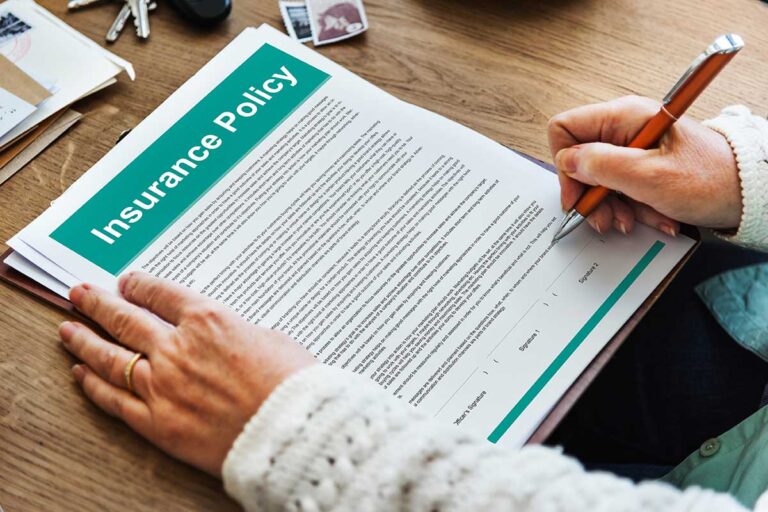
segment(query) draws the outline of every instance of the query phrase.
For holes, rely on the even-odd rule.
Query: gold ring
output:
[[[124,371],[124,375],[127,388],[129,392],[134,393],[133,382],[133,371],[138,361],[143,357],[143,353],[135,353],[131,359],[126,366]]]

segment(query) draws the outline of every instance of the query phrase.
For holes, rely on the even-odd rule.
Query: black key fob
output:
[[[193,23],[199,26],[210,26],[218,23],[227,17],[230,13],[232,4],[231,0],[169,0],[173,7],[185,17]]]

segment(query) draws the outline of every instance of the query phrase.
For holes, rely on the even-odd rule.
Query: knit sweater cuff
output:
[[[629,481],[604,474],[586,474],[577,462],[550,448],[531,446],[518,450],[507,450],[487,442],[484,438],[469,435],[451,425],[435,422],[415,409],[384,392],[367,378],[319,364],[291,376],[272,393],[236,440],[225,461],[223,471],[225,489],[249,512],[277,510],[296,512],[379,510],[459,512],[465,510],[513,510],[523,512],[573,512],[579,510],[730,512],[742,510],[730,497],[694,488],[681,492],[661,483],[645,483],[635,487]]]
[[[741,184],[743,208],[739,228],[735,234],[717,233],[721,237],[729,241],[745,246],[764,250],[768,249],[768,121],[761,117],[753,115],[746,107],[738,105],[725,108],[719,117],[705,122],[704,124],[725,136],[732,148],[737,162]]]
[[[338,395],[344,387],[344,375],[324,364],[316,364],[288,378],[272,392],[238,437],[224,462],[223,479],[226,491],[247,509],[262,510],[269,509],[284,497],[289,496],[303,477],[301,469],[303,460],[312,460],[316,454],[306,452],[319,447],[311,442],[312,432],[305,428],[311,423],[314,432],[321,429],[313,415],[327,398]],[[259,497],[264,503],[253,503],[254,497]],[[302,450],[296,451],[295,446],[300,446]]]
[[[426,507],[433,510],[472,510],[477,503],[492,502],[499,497],[489,476],[506,463],[518,468],[511,493],[522,503],[531,501],[531,494],[539,490],[542,484],[583,472],[578,463],[561,455],[557,450],[531,446],[520,451],[506,452],[482,439],[477,440],[452,426],[435,423],[412,407],[383,392],[367,378],[320,363],[291,376],[272,393],[236,440],[224,463],[223,478],[226,491],[248,511],[287,510],[292,512],[330,510],[376,510],[385,503],[401,503],[402,509],[415,510],[424,509],[406,502],[441,503],[447,507]],[[480,497],[469,491],[469,487],[480,493]],[[513,459],[503,459],[511,453]]]

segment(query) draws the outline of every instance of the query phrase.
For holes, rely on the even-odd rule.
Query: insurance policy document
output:
[[[387,392],[432,415],[500,443],[521,444],[590,361],[694,244],[640,226],[631,236],[599,235],[584,227],[553,247],[550,240],[561,215],[556,176],[470,129],[399,100],[267,26],[246,30],[145,120],[55,202],[52,207],[9,242],[19,252],[15,265],[59,284],[59,291],[84,280],[115,290],[117,276],[132,269],[177,281],[231,306],[250,322],[283,330],[325,362],[369,377]]]

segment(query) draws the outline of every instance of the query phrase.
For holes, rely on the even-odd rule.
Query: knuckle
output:
[[[568,110],[554,115],[548,119],[546,128],[548,137],[552,141],[556,141],[561,139],[565,133],[570,138],[574,122],[574,115],[572,110]],[[562,149],[561,147],[557,147],[552,149]]]
[[[69,340],[69,344],[75,352],[79,354],[85,345],[86,341],[86,332],[84,326],[79,326],[72,335]]]
[[[111,414],[118,417],[122,417],[124,412],[124,404],[121,396],[117,394],[113,394],[107,399],[108,403],[107,408]]]
[[[232,369],[237,369],[242,368],[244,360],[244,355],[237,351],[232,351],[226,354],[226,359],[228,367]]]
[[[653,101],[646,97],[635,94],[626,95],[621,97],[617,103],[619,103],[625,106],[634,107],[643,107],[648,105],[648,104]]]
[[[119,339],[124,338],[128,334],[131,328],[133,320],[132,312],[125,310],[118,310],[113,313],[112,323],[114,335]]]
[[[171,388],[178,387],[178,381],[186,379],[190,374],[194,374],[199,368],[199,354],[195,354],[194,344],[188,342],[181,336],[173,337],[160,348],[158,352],[159,356],[157,364],[153,364],[153,377],[158,385],[163,384],[162,389],[168,386],[169,392]],[[185,392],[185,389],[178,389],[177,392]]]
[[[99,357],[98,363],[100,367],[104,372],[105,375],[114,375],[119,365],[118,357],[119,351],[116,347],[109,347],[102,351]]]
[[[96,294],[89,294],[89,304],[86,311],[89,316],[94,319],[97,323],[103,327],[109,326],[109,321],[114,313],[114,310],[108,306],[108,305],[100,295]]]
[[[173,348],[169,349],[166,355],[168,362],[173,366],[173,374],[178,375],[186,375],[193,374],[197,365],[192,361],[195,359],[192,354],[193,348],[187,344],[182,344],[181,339],[177,343],[173,344]]]
[[[130,272],[125,278],[123,292],[124,298],[129,298],[135,296],[136,291],[140,284],[140,280],[135,272]]]
[[[81,306],[85,313],[91,316],[98,316],[101,311],[102,307],[102,301],[99,295],[89,290],[88,292],[83,295]]]
[[[83,379],[82,384],[82,388],[84,392],[91,400],[95,401],[95,395],[94,390],[93,383],[90,371],[86,370]]]
[[[659,109],[659,102],[647,97],[638,95],[629,95],[623,97],[620,99],[621,111],[632,110],[638,112],[643,112],[652,115]]]
[[[162,303],[162,291],[160,286],[155,282],[146,282],[144,285],[144,290],[143,294],[145,298],[145,302],[149,308],[155,308]]]
[[[178,371],[185,375],[190,375],[195,373],[195,364],[191,363],[189,358],[183,357],[179,357],[181,358],[176,358],[175,363]]]
[[[623,169],[632,164],[621,156],[614,153],[613,148],[602,145],[598,147],[594,147],[589,157],[589,172],[595,179],[600,180],[609,177],[617,171],[619,165]]]
[[[130,300],[134,301],[138,300],[146,305],[150,309],[158,304],[162,299],[160,287],[157,279],[150,275],[140,272],[133,272],[126,277],[126,281],[124,287],[124,297]]]
[[[551,117],[550,117],[547,123],[547,128],[549,132],[553,131],[555,129],[559,128],[563,124],[566,117],[564,113],[559,113]]]
[[[602,162],[602,158],[599,150],[595,144],[591,144],[585,146],[578,151],[582,154],[578,155],[577,163],[579,170],[589,175],[593,175],[601,166]]]
[[[173,361],[178,354],[184,352],[185,348],[186,348],[183,335],[175,335],[169,337],[169,339],[158,347],[160,353],[164,355],[166,359]]]
[[[622,99],[622,100],[614,102],[609,102],[607,106],[607,111],[603,121],[603,126],[601,132],[601,140],[604,140],[613,138],[615,134],[619,133],[621,127],[625,121],[627,108],[632,108],[632,104],[631,100]]]
[[[594,178],[598,180],[602,180],[611,175],[614,170],[611,159],[607,158],[602,155],[598,155],[593,159],[592,164],[591,173]]]
[[[202,302],[186,307],[185,316],[191,320],[196,322],[205,323],[217,322],[221,317],[221,312],[217,305],[206,302]]]

